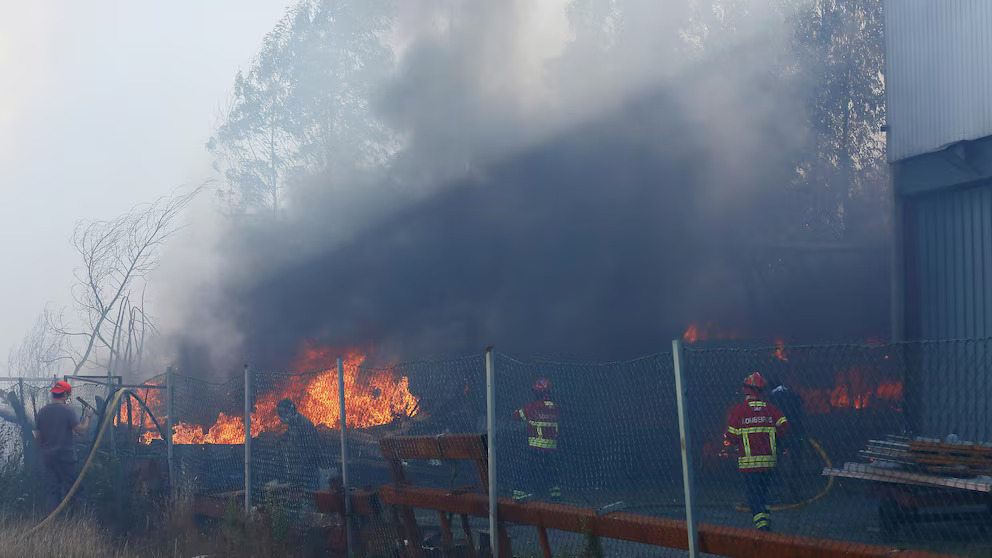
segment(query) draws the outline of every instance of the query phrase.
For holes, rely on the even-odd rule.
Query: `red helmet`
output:
[[[549,392],[551,388],[550,383],[547,379],[543,378],[539,378],[533,386],[533,391],[540,393],[544,393]]]
[[[746,394],[753,396],[758,396],[764,393],[766,385],[765,379],[757,372],[755,372],[745,378],[744,383],[744,390]]]
[[[66,394],[71,394],[72,388],[70,384],[64,381],[59,381],[51,388],[50,392],[55,395]]]

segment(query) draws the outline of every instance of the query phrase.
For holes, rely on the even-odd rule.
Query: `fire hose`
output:
[[[835,479],[831,476],[823,490],[816,495],[808,499],[796,503],[769,507],[769,511],[783,511],[801,508],[811,503],[824,497],[831,489],[834,483]],[[815,439],[809,438],[808,441],[820,455],[826,468],[832,468],[832,463],[826,453]],[[742,505],[736,505],[736,511],[749,511],[749,508]]]
[[[92,463],[109,424],[114,420],[106,420],[106,417],[111,417],[114,415],[106,415],[100,428],[84,465],[71,488],[57,508],[53,511],[42,521],[21,536],[22,540],[33,534],[53,520],[63,510],[74,495],[78,490],[85,475],[89,469]],[[126,394],[133,394],[129,390],[123,389],[119,389],[113,396],[110,402],[106,405],[105,410],[112,410],[115,414],[122,397]]]

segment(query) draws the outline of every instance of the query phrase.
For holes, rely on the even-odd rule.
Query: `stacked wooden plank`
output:
[[[889,436],[883,440],[870,440],[865,449],[858,454],[869,463],[846,463],[842,469],[824,469],[824,475],[906,484],[949,487],[982,492],[992,492],[992,446],[983,444],[951,442],[932,439]]]

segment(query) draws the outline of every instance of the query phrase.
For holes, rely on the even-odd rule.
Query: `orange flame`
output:
[[[708,322],[701,326],[695,323],[691,324],[687,329],[683,335],[683,340],[688,343],[694,343],[698,341],[704,341],[712,339],[737,339],[741,337],[739,334],[727,331],[719,331],[710,323]]]
[[[251,416],[252,438],[264,432],[282,432],[286,427],[280,422],[276,409],[279,401],[287,398],[295,403],[299,412],[315,424],[335,429],[340,428],[340,420],[336,363],[337,351],[329,348],[317,348],[306,345],[301,356],[293,366],[299,375],[281,377],[278,387],[258,395]],[[396,378],[392,371],[361,369],[366,357],[360,351],[353,351],[342,358],[347,427],[360,428],[386,424],[399,417],[409,417],[416,414],[419,401],[409,390],[408,377]],[[208,427],[180,422],[173,427],[173,444],[244,444],[244,417],[221,412],[214,424]],[[142,435],[141,441],[148,444],[154,439],[162,439],[157,431],[153,430]],[[152,397],[149,393],[149,404],[152,408]],[[303,373],[310,370],[320,370],[313,373]],[[160,407],[160,399],[153,401]],[[146,428],[153,428],[149,420]],[[126,411],[121,415],[126,420]]]
[[[827,414],[833,409],[864,409],[872,406],[887,405],[896,409],[903,396],[903,386],[901,382],[889,379],[875,382],[866,379],[865,371],[858,367],[842,370],[836,374],[834,387],[829,389],[797,388],[804,400],[804,408],[808,414]]]
[[[773,356],[783,361],[789,361],[785,354],[784,347],[784,340],[778,339],[774,341],[777,348],[773,353]]]

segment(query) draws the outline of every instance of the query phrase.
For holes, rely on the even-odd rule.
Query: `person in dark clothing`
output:
[[[54,510],[66,496],[76,480],[76,465],[77,459],[74,436],[85,434],[89,426],[90,413],[86,413],[83,422],[79,421],[74,410],[68,404],[71,399],[72,387],[66,382],[59,380],[51,390],[52,402],[38,411],[35,421],[35,430],[46,486],[46,504],[49,511]]]
[[[287,425],[288,429],[283,439],[286,449],[285,456],[287,464],[286,468],[287,480],[291,483],[307,490],[317,490],[319,481],[320,450],[318,435],[315,425],[306,417],[299,413],[294,403],[288,398],[280,401],[277,405],[277,412],[282,423]]]
[[[794,391],[789,389],[781,381],[774,380],[769,384],[775,387],[768,393],[768,401],[777,407],[789,421],[791,434],[787,439],[783,440],[780,447],[783,454],[782,463],[779,470],[782,475],[794,501],[798,501],[800,497],[797,484],[800,478],[807,440],[805,425],[805,415],[802,396]]]
[[[792,434],[787,443],[783,444],[783,451],[788,450],[796,459],[801,458],[806,441],[804,402],[801,395],[790,389],[780,382],[774,381],[770,384],[774,386],[769,393],[768,401],[777,407],[788,419]]]

